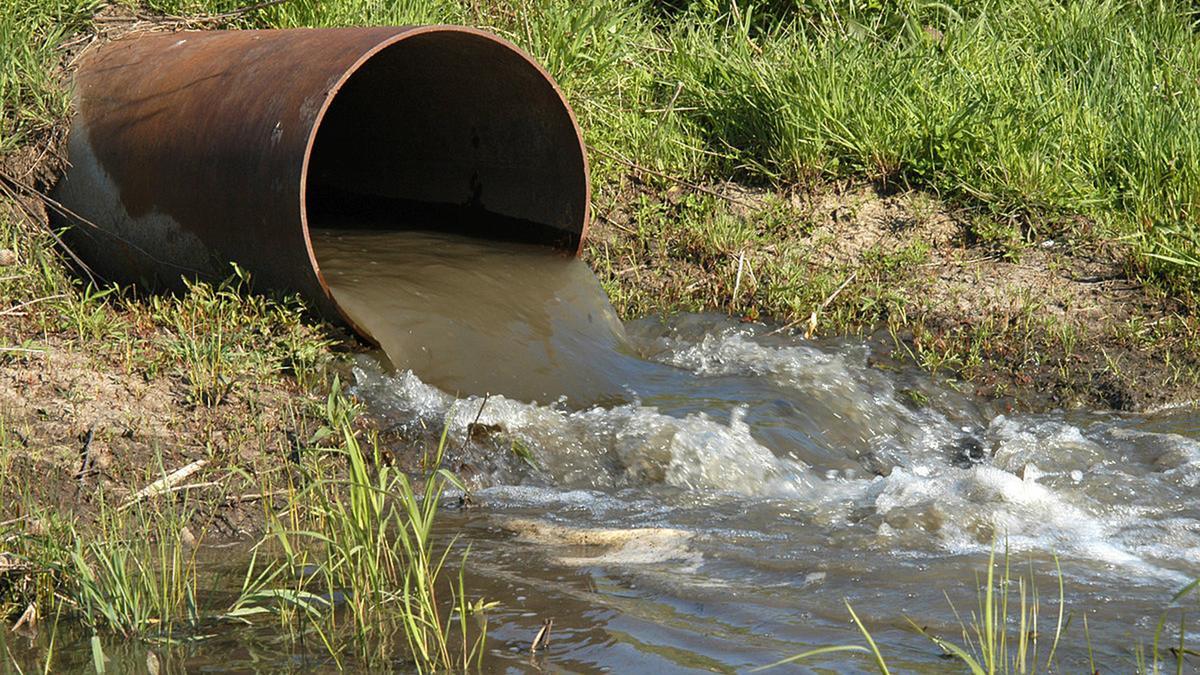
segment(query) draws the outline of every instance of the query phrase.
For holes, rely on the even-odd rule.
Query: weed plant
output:
[[[1057,656],[1073,620],[1073,614],[1067,610],[1064,578],[1056,558],[1057,602],[1053,606],[1045,605],[1032,576],[1014,575],[1010,553],[1006,548],[1002,561],[997,561],[993,547],[983,577],[977,580],[977,605],[964,617],[947,597],[950,608],[959,623],[959,640],[936,634],[911,617],[905,617],[911,629],[936,645],[946,657],[954,659],[973,675],[1032,675],[1037,673],[1064,672]],[[1165,644],[1162,636],[1172,611],[1164,611],[1147,643],[1140,641],[1133,653],[1133,661],[1127,664],[1097,664],[1094,658],[1085,614],[1074,636],[1087,650],[1090,672],[1099,672],[1098,665],[1116,668],[1115,672],[1135,672],[1141,675],[1156,675],[1167,672],[1183,673],[1188,659],[1197,653],[1186,646],[1185,615],[1181,607],[1179,611],[1179,644],[1171,646]],[[835,654],[860,653],[870,657],[876,670],[883,675],[890,675],[888,659],[848,600],[847,611],[866,643],[822,646],[755,669],[762,672],[783,665]],[[1198,581],[1186,586],[1171,599],[1173,605],[1188,599],[1200,586]],[[1050,631],[1042,632],[1047,616],[1052,623]]]
[[[276,537],[290,570],[307,570],[301,583],[287,591],[287,606],[303,610],[291,613],[301,631],[309,627],[330,645],[334,635],[359,647],[357,656],[370,662],[394,653],[393,637],[402,637],[408,654],[419,670],[458,670],[479,666],[486,637],[485,610],[490,606],[482,600],[471,601],[464,586],[462,559],[456,576],[447,566],[454,549],[452,541],[439,549],[434,543],[433,524],[445,489],[462,486],[454,475],[439,468],[446,441],[444,433],[436,450],[425,459],[429,470],[417,485],[406,474],[387,465],[376,442],[369,440],[367,451],[348,425],[340,426],[341,447],[328,451],[344,462],[346,478],[336,478],[327,473],[329,457],[320,457],[309,465],[308,484],[297,493],[283,519],[276,525]]]

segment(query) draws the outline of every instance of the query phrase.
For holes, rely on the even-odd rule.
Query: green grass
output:
[[[993,548],[982,577],[976,583],[976,605],[965,617],[950,601],[950,608],[959,625],[960,632],[957,638],[938,635],[913,618],[905,617],[912,631],[930,640],[945,657],[953,659],[972,675],[1033,675],[1037,673],[1066,672],[1057,657],[1068,636],[1080,647],[1086,647],[1091,671],[1098,672],[1097,665],[1107,672],[1135,672],[1141,675],[1156,675],[1167,672],[1184,672],[1188,657],[1197,653],[1186,645],[1186,609],[1182,605],[1200,586],[1200,581],[1189,584],[1171,598],[1170,604],[1179,608],[1164,611],[1148,641],[1140,639],[1132,651],[1133,662],[1119,663],[1095,663],[1085,611],[1081,620],[1083,625],[1072,634],[1069,630],[1074,618],[1067,605],[1063,573],[1056,560],[1057,597],[1054,606],[1044,602],[1033,579],[1032,563],[1028,576],[1014,573],[1009,551],[998,562]],[[882,675],[889,675],[888,657],[847,600],[846,606],[851,619],[866,643],[818,647],[754,669],[761,671],[834,653],[861,653],[870,657],[876,670]],[[1180,643],[1170,647],[1162,641],[1164,628],[1173,614],[1178,614]],[[1051,621],[1049,630],[1042,630],[1047,618]]]
[[[283,594],[303,600],[303,611],[290,614],[292,631],[314,630],[341,664],[344,649],[367,664],[394,658],[398,639],[418,671],[467,670],[482,664],[488,602],[469,598],[463,578],[464,555],[454,575],[450,566],[453,541],[439,547],[432,532],[445,488],[462,485],[454,475],[440,468],[447,438],[444,433],[436,449],[424,458],[425,473],[417,480],[387,465],[376,442],[369,438],[366,449],[347,422],[335,422],[343,414],[335,409],[331,416],[336,425],[319,430],[312,440],[329,439],[338,445],[322,450],[307,464],[306,485],[299,487],[273,529],[287,569],[309,570],[304,581],[260,596],[275,601]],[[344,477],[329,473],[331,459],[347,468]],[[341,607],[317,598],[344,597]],[[262,606],[248,604],[237,610],[243,612]]]
[[[996,213],[1021,213],[1028,228],[1040,228],[1042,219],[1075,212],[1091,216],[1134,241],[1148,266],[1194,282],[1197,247],[1194,209],[1200,190],[1200,128],[1195,123],[1200,87],[1188,74],[1200,63],[1200,42],[1191,28],[1190,5],[1093,1],[1080,2],[974,3],[845,3],[839,16],[779,12],[756,23],[694,10],[671,27],[669,74],[683,84],[679,105],[696,109],[688,114],[708,149],[726,149],[733,157],[717,164],[725,170],[789,182],[822,175],[858,175],[924,187]]]
[[[46,131],[61,121],[69,111],[69,97],[54,69],[61,59],[57,49],[64,40],[89,25],[92,13],[103,4],[98,0],[15,0],[6,4],[0,16],[0,155],[13,151],[22,143]]]
[[[171,640],[172,634],[193,631],[201,619],[196,601],[198,572],[195,541],[185,542],[183,532],[196,512],[191,506],[170,501],[139,506],[129,510],[117,508],[101,497],[101,509],[94,521],[85,522],[30,503],[23,519],[39,524],[34,528],[22,523],[0,536],[0,549],[23,566],[15,573],[6,574],[0,605],[5,617],[15,617],[31,606],[44,621],[49,617],[76,619],[94,634],[108,632],[127,638]]]
[[[667,4],[628,0],[393,3],[297,0],[238,19],[241,26],[274,27],[456,22],[480,25],[500,33],[532,52],[560,82],[580,115],[589,143],[597,148],[597,176],[601,190],[628,171],[611,157],[620,157],[702,182],[726,179],[783,186],[824,178],[857,177],[922,187],[994,215],[1016,216],[1028,235],[1048,234],[1075,213],[1097,220],[1109,235],[1127,237],[1142,268],[1182,288],[1194,288],[1200,267],[1195,208],[1200,197],[1200,85],[1192,75],[1200,66],[1200,37],[1194,32],[1191,3],[1110,0],[934,3],[917,0],[753,2],[681,1]],[[239,3],[226,0],[151,0],[149,7],[172,13],[229,11]],[[982,233],[1010,244],[1011,232]]]
[[[64,571],[73,603],[85,623],[94,630],[108,629],[128,637],[149,635],[170,638],[172,631],[195,628],[198,623],[196,546],[185,544],[181,534],[192,514],[184,510],[168,508],[153,511],[140,509],[134,514],[107,513],[102,516],[98,536],[72,532],[73,546]]]
[[[198,405],[218,405],[235,391],[264,377],[285,373],[295,375],[302,387],[309,388],[318,385],[322,367],[329,359],[327,349],[333,342],[307,324],[302,303],[294,297],[275,300],[250,293],[250,277],[235,265],[231,277],[218,284],[187,282],[187,292],[178,296],[151,296],[145,304],[131,303],[125,306],[132,314],[145,307],[158,330],[156,345],[169,359],[168,363],[187,386],[189,402]]]

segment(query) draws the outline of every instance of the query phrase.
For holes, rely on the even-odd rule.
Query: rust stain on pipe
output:
[[[447,227],[490,226],[484,237],[536,239],[579,253],[589,220],[588,175],[584,146],[573,113],[549,75],[524,52],[494,35],[461,26],[183,32],[126,38],[94,49],[83,59],[76,77],[76,114],[69,142],[70,167],[52,196],[95,227],[74,223],[67,241],[97,272],[110,279],[176,286],[182,276],[217,278],[227,275],[232,261],[251,272],[259,288],[298,292],[326,316],[344,321],[371,340],[341,311],[325,283],[307,231],[314,213],[371,209],[443,219]]]

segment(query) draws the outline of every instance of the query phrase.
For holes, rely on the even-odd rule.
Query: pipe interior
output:
[[[309,227],[435,229],[491,238],[548,244],[574,252],[578,248],[586,216],[587,192],[586,169],[577,130],[563,101],[547,78],[519,53],[485,36],[459,31],[436,31],[409,36],[373,55],[343,84],[319,125],[308,165],[306,203]]]

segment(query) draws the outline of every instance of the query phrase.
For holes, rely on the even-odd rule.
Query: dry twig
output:
[[[138,492],[119,509],[126,509],[147,498],[175,491],[174,488],[206,465],[208,460],[198,459],[151,483]]]
[[[812,338],[816,331],[819,313],[824,311],[827,307],[857,276],[859,270],[855,270],[852,274],[847,277],[835,291],[825,298],[823,302],[812,312],[808,318],[808,327],[805,333],[805,339]],[[804,319],[797,319],[768,333],[767,335],[774,335],[793,328],[801,323]]]

